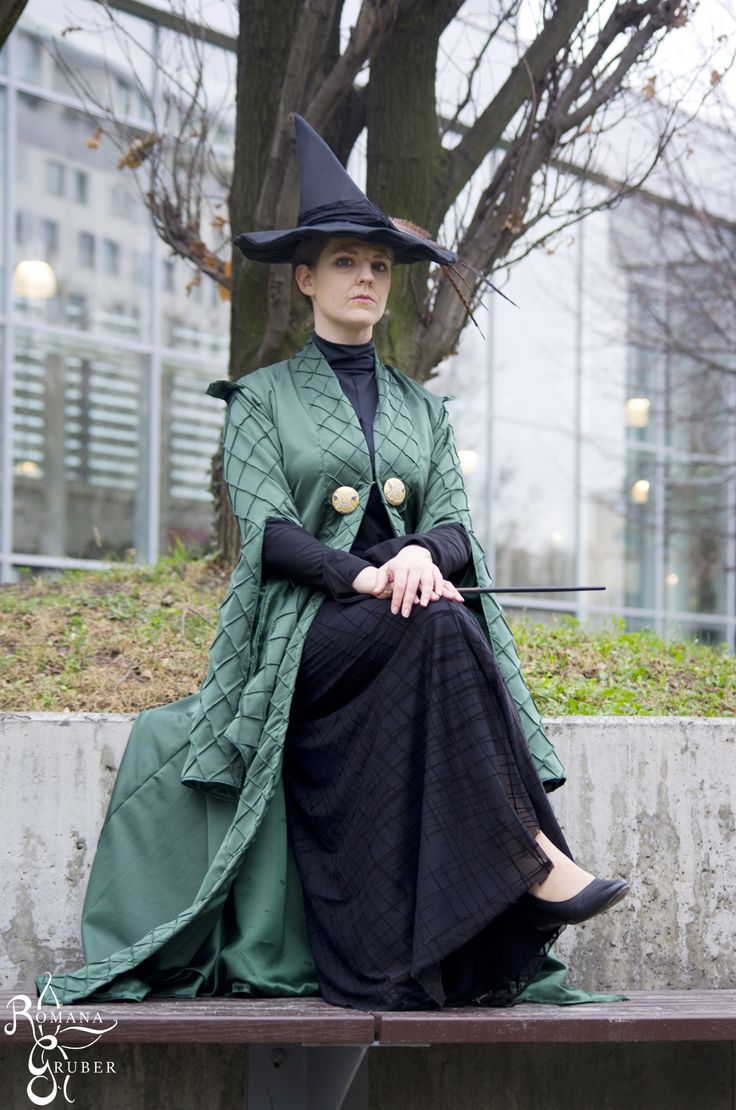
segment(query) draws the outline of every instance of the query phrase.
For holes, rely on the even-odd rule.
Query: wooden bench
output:
[[[249,1110],[361,1110],[367,1106],[364,1060],[368,1047],[464,1044],[555,1044],[661,1042],[736,1041],[736,991],[670,990],[658,992],[630,992],[629,1001],[565,1006],[522,1004],[506,1009],[467,1007],[437,1011],[384,1011],[366,1012],[333,1006],[317,998],[237,999],[233,998],[165,999],[47,1008],[39,1027],[61,1020],[68,1028],[66,1043],[82,1043],[87,1034],[75,1034],[70,1026],[85,1021],[115,1027],[104,1034],[105,1043],[236,1043],[250,1045],[246,1105]],[[13,1037],[26,1044],[34,1040],[34,1028],[28,1020],[22,1020]],[[4,1026],[12,1012],[12,992],[0,992]],[[360,1070],[363,1083],[354,1082]]]

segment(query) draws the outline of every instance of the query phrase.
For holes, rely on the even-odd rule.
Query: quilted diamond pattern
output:
[[[261,554],[265,521],[272,516],[303,525],[328,544],[348,551],[358,529],[372,479],[368,449],[354,410],[321,352],[311,342],[290,360],[231,383],[214,383],[230,401],[223,433],[223,467],[230,498],[243,538],[243,549],[220,613],[197,717],[190,733],[191,753],[182,778],[189,785],[223,794],[241,790],[244,773],[268,735],[283,741],[302,642],[324,595],[277,579],[261,585]],[[464,483],[444,396],[436,397],[408,376],[377,359],[378,402],[374,430],[378,486],[396,535],[424,531],[447,520],[461,521],[471,537],[474,577],[460,584],[492,585],[482,550],[473,530]],[[487,635],[517,707],[541,777],[551,788],[564,780],[564,772],[542,728],[540,714],[524,682],[512,635],[494,595],[482,595],[481,610]],[[287,402],[289,388],[301,402],[294,419],[312,420],[318,440],[320,467],[299,505],[286,477],[279,429],[292,411]],[[332,489],[343,484],[353,485],[363,494],[359,510],[349,514],[336,513],[329,502]],[[389,506],[383,494],[383,480],[394,474],[405,480],[409,494],[402,507]]]

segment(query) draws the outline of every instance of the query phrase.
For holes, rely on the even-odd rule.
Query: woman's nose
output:
[[[372,281],[374,277],[372,265],[368,260],[367,262],[361,264],[359,269],[358,280],[363,281],[367,279]]]

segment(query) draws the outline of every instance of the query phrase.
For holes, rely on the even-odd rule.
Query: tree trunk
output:
[[[367,102],[368,152],[367,195],[391,216],[408,219],[425,228],[434,238],[438,229],[425,224],[435,204],[435,193],[441,153],[436,107],[436,62],[439,39],[448,21],[446,0],[431,0],[411,5],[400,16],[392,33],[383,44],[372,66]],[[410,374],[415,372],[427,307],[427,279],[429,263],[398,266],[394,271],[388,311],[378,331],[384,356]]]
[[[235,151],[229,205],[230,224],[233,238],[241,231],[255,230],[255,216],[273,132],[279,122],[277,118],[283,74],[302,0],[287,0],[275,5],[266,0],[240,0],[239,30],[237,58]],[[246,260],[238,248],[232,249],[232,284],[229,377],[236,380],[257,367],[256,357],[267,322],[268,266]],[[227,566],[232,566],[238,558],[241,544],[240,532],[232,512],[222,473],[221,449],[213,457],[211,487],[214,501],[215,531],[218,558]]]
[[[304,0],[283,0],[278,5],[265,0],[240,0],[237,58],[236,117],[235,151],[229,207],[233,238],[241,231],[257,229],[255,214],[259,206],[261,190],[275,129],[287,124],[280,111],[284,76]],[[237,380],[263,363],[263,342],[268,323],[268,299],[274,288],[291,286],[291,268],[287,265],[272,267],[245,259],[238,247],[232,250],[232,287],[229,377]],[[232,513],[222,473],[221,456],[219,449],[212,464],[212,488],[215,504],[215,533],[219,558],[230,567],[238,559],[241,543],[240,532]],[[309,83],[317,88],[339,54],[339,26],[340,8],[338,4],[334,23],[324,41],[324,49],[318,59],[307,59],[311,67]],[[288,330],[281,336],[278,346],[268,352],[265,362],[285,357],[303,341],[304,313],[291,311]],[[346,102],[345,109],[325,133],[325,139],[340,148],[338,131],[342,122],[348,130],[356,117],[351,102]],[[287,110],[299,110],[300,104],[292,104]]]
[[[27,4],[27,0],[0,0],[0,49],[5,44]]]
[[[300,0],[282,0],[277,6],[267,0],[240,0],[240,10],[237,67],[235,150],[230,200],[230,221],[233,237],[242,231],[256,230],[255,217],[274,129],[283,123],[278,117],[283,76],[302,4]],[[256,367],[255,359],[267,324],[268,266],[246,260],[238,248],[233,248],[230,377],[238,378]]]

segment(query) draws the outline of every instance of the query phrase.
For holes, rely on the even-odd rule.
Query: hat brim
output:
[[[443,265],[452,265],[458,261],[458,256],[455,252],[435,246],[421,238],[402,231],[381,226],[373,228],[365,225],[348,221],[336,221],[282,230],[240,233],[233,241],[248,259],[265,263],[289,263],[299,242],[316,234],[332,236],[349,236],[390,246],[394,252],[394,262],[398,264],[428,261]]]

